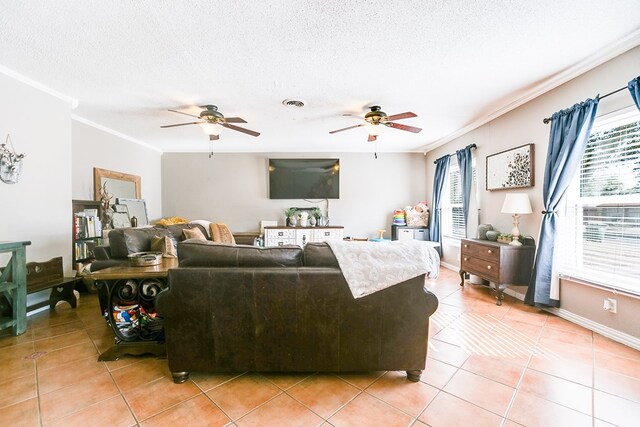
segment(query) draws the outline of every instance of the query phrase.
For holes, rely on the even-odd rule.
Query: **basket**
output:
[[[414,210],[406,210],[405,214],[407,226],[411,226],[424,227],[428,226],[429,216],[429,211],[418,212]]]
[[[162,263],[162,252],[136,252],[128,255],[129,260],[131,266],[139,266],[144,267],[157,265]]]

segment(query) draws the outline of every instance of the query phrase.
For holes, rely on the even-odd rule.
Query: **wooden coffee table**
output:
[[[98,287],[101,310],[104,317],[115,334],[114,345],[99,356],[98,361],[110,361],[117,360],[125,354],[133,355],[152,354],[158,357],[166,357],[166,350],[164,342],[163,319],[155,312],[155,296],[161,291],[167,287],[168,270],[178,266],[177,258],[163,258],[162,264],[146,267],[135,267],[127,265],[112,266],[92,273],[85,278],[96,281]]]

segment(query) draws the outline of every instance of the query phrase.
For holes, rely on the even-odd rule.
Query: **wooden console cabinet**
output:
[[[508,285],[527,286],[531,277],[535,253],[535,245],[512,246],[508,244],[484,240],[470,239],[462,239],[461,244],[461,266],[459,271],[461,279],[460,287],[464,285],[464,273],[473,274],[494,283],[498,294],[496,304],[502,306],[503,292]]]
[[[312,227],[264,227],[265,246],[272,246],[295,245],[303,246],[309,242],[321,242],[329,240],[343,240],[344,227],[340,226]]]

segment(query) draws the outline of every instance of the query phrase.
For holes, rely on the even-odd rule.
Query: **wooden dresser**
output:
[[[528,286],[532,271],[535,253],[535,245],[512,246],[508,244],[484,240],[470,239],[462,239],[461,244],[461,262],[460,273],[461,281],[460,285],[464,286],[464,274],[468,273],[476,275],[494,283],[498,294],[496,304],[501,306],[503,297],[503,291],[508,285]]]

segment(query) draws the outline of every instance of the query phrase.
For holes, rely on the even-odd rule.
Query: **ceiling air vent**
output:
[[[282,101],[282,104],[289,107],[295,107],[300,108],[304,106],[305,105],[303,101],[299,100],[290,99],[286,99]]]

